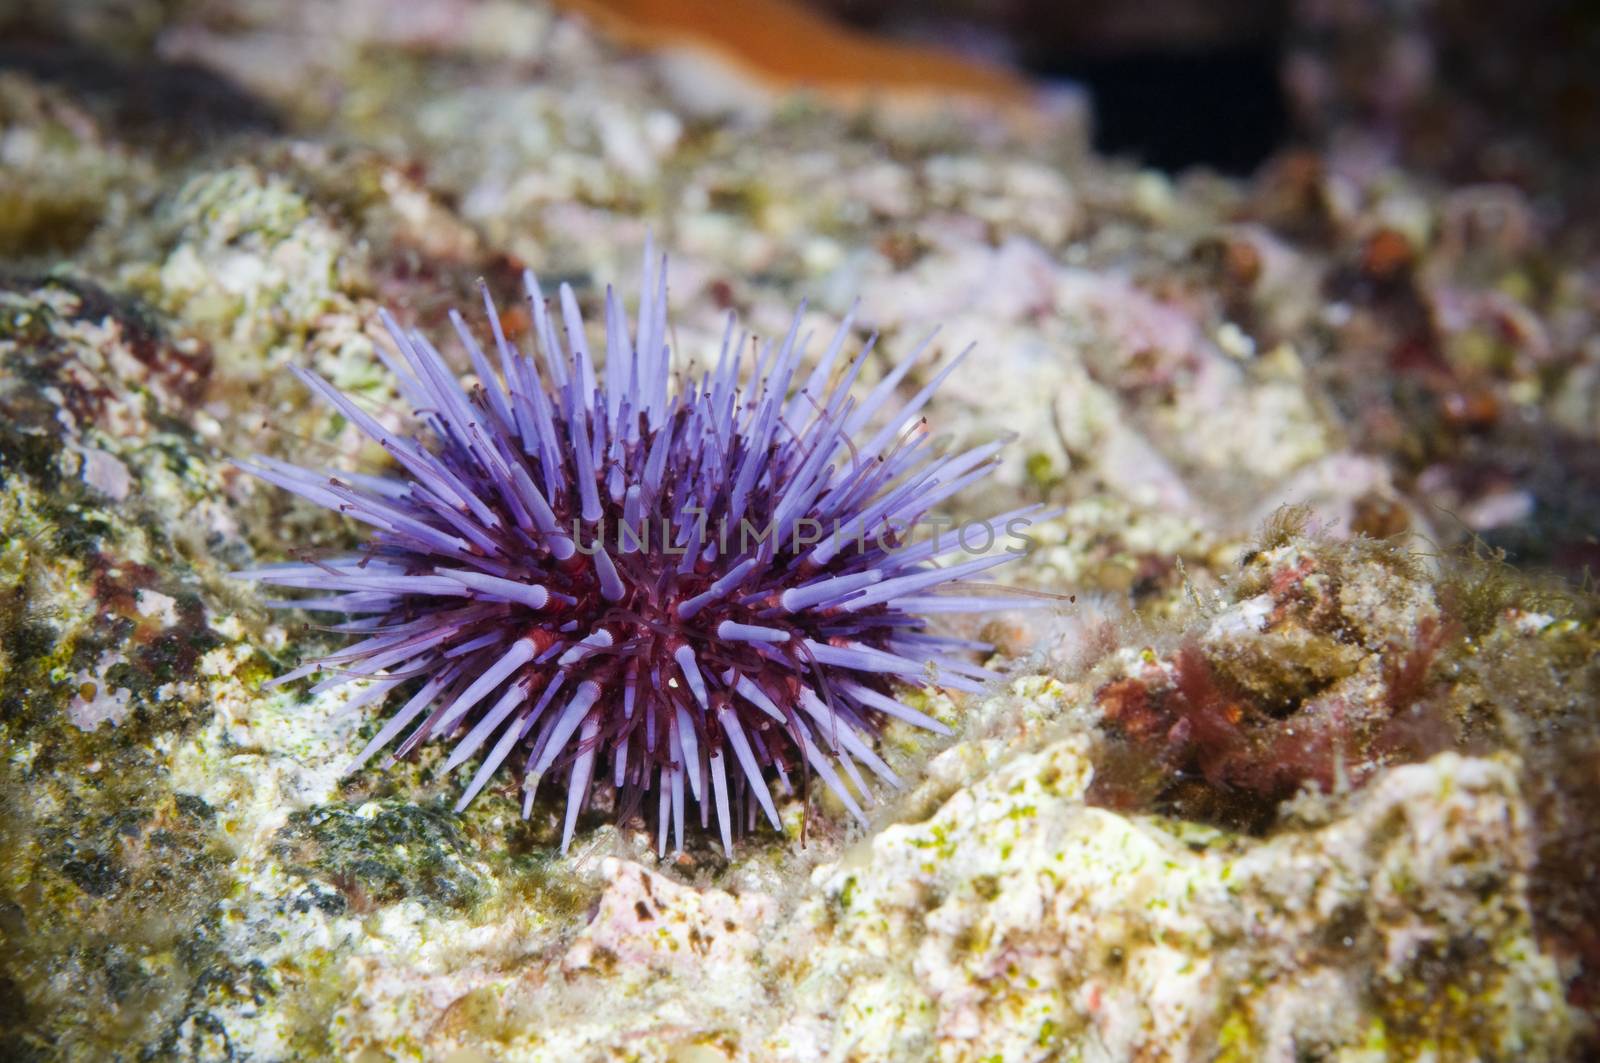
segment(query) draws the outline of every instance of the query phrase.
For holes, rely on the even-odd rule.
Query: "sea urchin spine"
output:
[[[420,678],[420,685],[353,762],[352,771],[411,727],[389,762],[434,737],[454,740],[447,769],[482,755],[457,807],[464,807],[516,753],[523,777],[525,818],[544,775],[566,780],[563,851],[595,786],[614,786],[619,819],[654,795],[659,847],[682,844],[690,796],[704,828],[713,809],[725,852],[738,825],[753,827],[757,809],[781,830],[768,780],[788,788],[792,771],[815,772],[858,819],[868,791],[858,764],[892,786],[899,781],[872,746],[887,716],[942,733],[942,724],[895,699],[891,682],[975,691],[989,673],[961,658],[980,645],[927,632],[923,614],[1021,604],[958,588],[958,582],[1012,558],[1009,552],[935,565],[960,546],[950,530],[912,545],[904,534],[937,505],[991,470],[998,444],[939,454],[918,415],[957,358],[905,402],[896,389],[930,347],[926,339],[858,400],[851,393],[872,344],[836,372],[852,323],[847,317],[799,388],[801,307],[782,343],[762,345],[749,378],[731,314],[715,369],[674,377],[667,340],[665,268],[647,249],[636,335],[615,295],[607,291],[603,376],[597,375],[574,294],[563,284],[558,297],[564,344],[535,277],[524,275],[542,367],[508,341],[487,290],[484,297],[500,374],[458,315],[450,317],[479,382],[467,393],[429,340],[382,316],[399,357],[382,356],[425,430],[420,440],[397,435],[318,375],[297,369],[300,378],[386,450],[406,475],[398,479],[305,469],[263,456],[240,464],[258,477],[376,528],[359,556],[264,566],[239,576],[322,594],[273,604],[343,614],[354,643],[274,681],[327,672],[318,690],[361,679],[372,683],[357,699],[366,704]],[[1037,514],[1031,506],[983,522],[993,534]]]

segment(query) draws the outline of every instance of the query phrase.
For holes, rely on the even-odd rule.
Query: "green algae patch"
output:
[[[449,808],[443,805],[416,805],[395,801],[375,801],[352,807],[347,804],[325,805],[292,814],[273,842],[274,854],[296,872],[331,883],[358,910],[367,905],[414,899],[434,908],[457,911],[469,909],[487,896],[487,883],[472,862],[472,847]]]
[[[225,889],[226,857],[214,841],[210,808],[162,793],[157,774],[132,756],[113,762],[76,766],[87,780],[57,783],[21,779],[13,762],[0,771],[0,951],[7,1034],[25,1058],[111,1058],[136,1046],[155,1057],[169,1052],[192,1031],[214,1024],[208,1009],[223,1001],[271,993],[263,975],[232,962],[219,948],[215,908]]]

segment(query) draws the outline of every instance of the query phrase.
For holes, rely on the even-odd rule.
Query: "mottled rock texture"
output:
[[[33,1060],[168,1059],[1560,1059],[1593,1052],[1600,974],[1597,604],[1581,582],[1600,508],[1600,271],[1580,228],[1515,184],[1453,186],[1336,150],[1284,153],[1249,182],[1143,172],[1086,155],[1078,129],[872,112],[843,116],[804,100],[723,123],[682,104],[654,58],[627,54],[544,4],[470,1],[167,5],[34,5],[24,28],[53,58],[0,72],[0,969],[0,1056]],[[1001,473],[953,519],[1040,500],[1063,507],[1007,578],[1060,598],[981,626],[1007,679],[978,696],[920,698],[954,738],[889,727],[881,751],[908,787],[879,798],[863,831],[816,789],[725,859],[709,844],[660,861],[642,824],[588,813],[565,860],[555,804],[523,821],[510,779],[457,816],[439,752],[343,775],[380,716],[353,691],[261,686],[339,639],[225,577],[246,565],[350,547],[353,529],[238,474],[228,459],[251,452],[369,472],[386,460],[285,372],[314,368],[394,429],[413,424],[376,359],[378,307],[442,339],[480,276],[507,298],[523,266],[571,284],[588,312],[612,282],[631,301],[646,229],[672,251],[673,339],[682,359],[711,357],[730,308],[762,336],[781,331],[801,297],[823,335],[853,306],[891,356],[940,323],[939,357],[978,345],[927,412],[953,444],[1016,435]]]

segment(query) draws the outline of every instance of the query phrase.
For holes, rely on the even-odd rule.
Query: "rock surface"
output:
[[[1087,156],[1071,114],[1038,128],[868,112],[846,117],[804,100],[721,124],[677,99],[657,67],[540,3],[222,3],[170,22],[164,5],[129,3],[123,20],[71,3],[39,16],[89,66],[109,63],[161,105],[131,116],[74,64],[0,80],[0,597],[0,1032],[7,1058],[701,1060],[1578,1059],[1595,1044],[1600,792],[1600,611],[1591,594],[1533,571],[1577,572],[1594,554],[1600,275],[1579,227],[1553,232],[1531,199],[1509,186],[1456,188],[1338,155],[1285,154],[1252,182],[1154,174]],[[923,700],[957,734],[940,742],[892,725],[882,752],[909,786],[880,799],[864,831],[823,798],[782,804],[784,830],[658,860],[650,831],[591,812],[565,860],[555,807],[523,820],[509,779],[460,814],[437,748],[389,769],[343,770],[377,725],[376,691],[262,685],[338,640],[226,578],[234,568],[353,543],[352,528],[240,475],[228,459],[253,452],[365,471],[385,458],[285,372],[315,368],[396,429],[410,423],[376,357],[378,308],[442,336],[449,306],[475,307],[477,277],[508,298],[524,265],[573,284],[587,307],[613,282],[630,301],[647,228],[671,249],[675,344],[683,359],[714,352],[728,309],[766,335],[805,297],[819,333],[851,311],[896,354],[938,323],[941,358],[977,346],[928,411],[937,430],[974,442],[1016,434],[1002,473],[953,518],[1039,500],[1063,506],[1005,578],[1064,600],[983,625],[1006,679],[981,696]]]

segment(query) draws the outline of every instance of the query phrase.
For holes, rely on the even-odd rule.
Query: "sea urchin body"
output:
[[[481,758],[457,808],[472,800],[504,764],[522,773],[527,817],[540,779],[551,774],[565,783],[564,851],[595,788],[614,787],[618,817],[654,815],[663,851],[669,832],[680,849],[691,797],[703,828],[714,814],[724,847],[760,813],[780,827],[770,788],[815,772],[857,818],[867,791],[861,767],[893,786],[897,777],[874,750],[874,735],[888,716],[940,731],[940,723],[896,699],[892,682],[973,690],[988,673],[963,658],[980,645],[928,632],[925,614],[1017,604],[961,588],[960,582],[1011,558],[1009,553],[946,560],[961,546],[951,530],[914,543],[906,532],[939,504],[991,470],[998,443],[938,454],[918,414],[957,358],[906,402],[896,390],[929,347],[926,340],[858,399],[851,392],[872,344],[842,365],[849,318],[801,381],[800,310],[782,343],[762,345],[749,375],[731,316],[715,369],[674,375],[667,343],[665,266],[648,252],[636,333],[608,291],[603,376],[597,373],[573,293],[564,284],[553,307],[526,275],[538,361],[509,342],[485,292],[499,374],[458,314],[450,315],[479,382],[465,392],[429,340],[383,316],[397,353],[385,359],[424,429],[418,439],[400,437],[319,376],[298,370],[301,379],[390,453],[403,479],[308,470],[263,456],[241,464],[256,476],[375,528],[358,556],[265,566],[241,577],[322,593],[276,604],[343,614],[354,643],[278,679],[330,672],[322,687],[368,679],[358,701],[371,702],[412,683],[415,689],[356,759],[352,770],[409,729],[394,758],[435,737],[454,742],[447,768]],[[989,536],[1034,514],[1033,506],[981,522]]]

